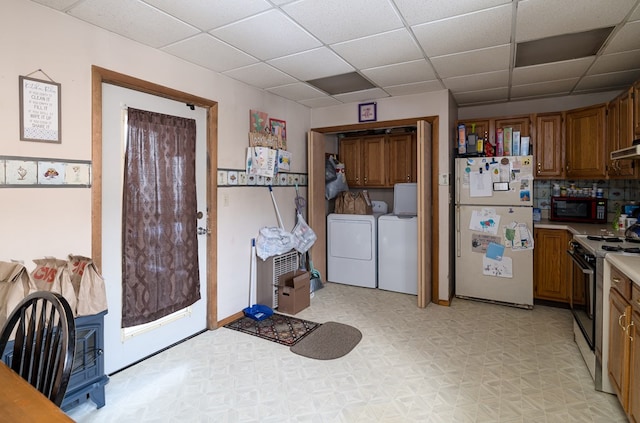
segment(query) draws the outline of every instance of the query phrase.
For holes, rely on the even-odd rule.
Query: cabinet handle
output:
[[[368,178],[366,177],[364,177],[364,182],[367,183]]]
[[[541,172],[541,162],[538,162],[537,165],[537,173],[540,174]]]
[[[626,318],[626,311],[621,315],[619,317],[618,323],[621,329],[622,329],[625,333],[627,328],[626,327],[622,325],[622,319],[625,318]]]
[[[634,326],[634,324],[632,320],[628,326],[627,325],[626,332],[631,342],[633,342],[634,339],[633,336],[629,335],[631,334],[630,328]]]
[[[620,278],[616,277],[613,277],[612,280],[613,283],[617,285],[618,283],[619,285],[621,281]]]
[[[408,183],[409,181],[410,183],[410,175],[407,175],[406,179]]]

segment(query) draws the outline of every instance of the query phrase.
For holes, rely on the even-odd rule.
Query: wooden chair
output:
[[[14,339],[12,353],[7,360],[10,367],[58,406],[62,403],[70,379],[75,349],[75,322],[71,308],[65,298],[58,294],[46,291],[38,291],[28,296],[13,310],[0,334],[0,353],[4,354],[9,340]]]

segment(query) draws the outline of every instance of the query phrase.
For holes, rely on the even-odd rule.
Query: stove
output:
[[[591,235],[574,235],[573,240],[577,242],[597,257],[603,257],[608,253],[613,252],[623,254],[636,255],[640,255],[640,241],[635,239],[631,240],[621,236],[617,236],[610,234],[600,235],[595,236]]]

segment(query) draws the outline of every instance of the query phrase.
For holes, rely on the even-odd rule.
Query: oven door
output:
[[[570,306],[572,313],[582,332],[588,344],[592,350],[594,349],[595,331],[595,267],[587,262],[579,255],[569,250],[567,252],[572,260],[572,282],[570,302]]]

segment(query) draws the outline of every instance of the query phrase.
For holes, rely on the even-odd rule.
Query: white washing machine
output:
[[[327,216],[327,280],[331,282],[371,288],[377,288],[377,224],[378,218],[387,212],[387,203],[379,201],[372,201],[374,215],[337,214],[333,213]]]
[[[393,214],[388,214],[380,217],[378,221],[378,288],[396,292],[417,295],[418,281],[418,254],[417,249],[418,243],[417,196],[417,187],[415,183],[404,183],[394,185],[394,203]]]

